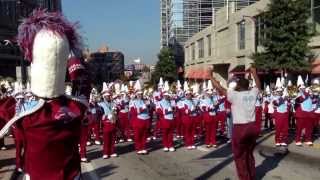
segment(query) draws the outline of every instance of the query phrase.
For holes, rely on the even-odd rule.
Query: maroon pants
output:
[[[100,121],[93,121],[90,126],[90,130],[91,130],[93,134],[95,139],[93,140],[99,141],[101,140],[100,135]]]
[[[296,117],[297,124],[295,125],[297,126],[296,131],[296,137],[295,141],[297,142],[301,142],[302,132],[304,128],[305,130],[305,142],[313,141],[312,140],[312,133],[313,129],[314,119],[307,116],[305,117]]]
[[[274,113],[275,125],[275,142],[278,143],[287,143],[288,135],[288,127],[289,123],[288,121],[289,117],[289,113],[280,113],[276,112]]]
[[[216,145],[216,140],[217,124],[216,117],[214,116],[210,116],[208,112],[207,112],[203,114],[205,126],[205,144],[208,145]]]
[[[85,158],[86,156],[86,142],[88,141],[89,131],[89,127],[84,125],[84,126],[81,127],[80,143],[80,154],[81,158]]]
[[[14,138],[16,150],[16,168],[20,168],[23,169],[23,165],[24,155],[22,152],[23,146],[24,148],[23,136],[22,132],[18,129],[17,128],[13,128]]]
[[[118,118],[119,116],[119,127],[121,138],[125,139],[125,140],[130,137],[130,129],[129,120],[128,113],[124,113],[120,112]]]
[[[188,115],[184,116],[183,115],[182,124],[183,122],[184,138],[184,142],[185,146],[193,146],[194,144],[195,127],[195,121],[196,117],[186,116]]]
[[[255,168],[255,161],[253,153],[254,149],[256,145],[256,140],[258,137],[259,133],[257,130],[255,122],[251,122],[253,123],[243,124],[234,124],[232,135],[232,150],[234,155],[234,159],[237,171],[238,176],[240,180],[255,180],[256,175]]]
[[[146,150],[146,142],[148,134],[148,132],[150,124],[150,120],[147,120],[135,119],[133,123],[134,135],[135,147],[136,151]]]
[[[176,135],[181,136],[183,136],[183,128],[182,121],[182,117],[180,113],[181,112],[177,112],[176,114],[175,123]]]
[[[162,138],[163,146],[168,148],[173,147],[173,138],[174,124],[174,120],[171,120],[161,119]]]
[[[256,127],[259,132],[259,134],[261,133],[261,129],[262,117],[262,108],[260,105],[258,108],[257,106],[255,110],[256,122],[255,120],[256,124]]]
[[[115,124],[113,123],[107,122],[109,121],[104,121],[103,124],[103,154],[106,155],[113,155],[111,154],[115,153],[115,139],[116,131]]]
[[[217,118],[218,122],[220,125],[220,131],[222,134],[222,136],[225,132],[226,127],[225,123],[226,125],[226,120],[227,116],[226,111],[222,111],[217,113]]]

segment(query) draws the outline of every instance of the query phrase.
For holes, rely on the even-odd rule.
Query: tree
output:
[[[155,85],[158,80],[159,82],[160,77],[163,77],[164,80],[168,80],[169,82],[173,82],[177,80],[176,64],[175,64],[173,51],[171,49],[167,48],[162,48],[159,54],[158,55],[158,59],[159,59],[156,65],[155,70],[152,75],[152,81]]]
[[[253,54],[254,63],[257,68],[268,70],[282,70],[290,72],[293,72],[310,70],[310,66],[312,58],[312,54],[308,44],[312,35],[311,26],[308,22],[308,18],[310,17],[310,10],[309,1],[305,0],[270,0],[270,4],[268,6],[268,10],[262,14],[262,18],[265,24],[265,29],[262,31],[266,34],[264,39],[262,39],[262,44],[264,48],[264,51]]]

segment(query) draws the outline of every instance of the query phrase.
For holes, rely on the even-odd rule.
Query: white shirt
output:
[[[236,91],[229,89],[227,93],[227,96],[228,100],[231,104],[231,110],[234,124],[245,124],[256,121],[255,120],[255,105],[258,98],[259,90],[256,88],[252,88],[251,90],[245,91]]]

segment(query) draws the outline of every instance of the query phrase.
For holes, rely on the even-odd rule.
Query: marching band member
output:
[[[21,113],[12,118],[0,132],[0,137],[7,133],[12,124],[16,124],[16,127],[23,132],[24,148],[24,166],[25,178],[34,180],[51,179],[59,179],[72,180],[80,177],[80,158],[78,148],[81,126],[81,122],[84,118],[86,109],[86,103],[79,99],[65,95],[65,77],[66,73],[68,56],[71,51],[78,51],[79,39],[74,26],[69,22],[58,12],[52,13],[48,13],[42,10],[36,10],[25,20],[20,24],[18,32],[18,43],[24,53],[26,59],[31,62],[31,69],[30,73],[31,81],[31,91],[37,98],[37,102],[36,106]],[[3,112],[7,113],[8,106],[5,104],[0,104],[0,117],[3,117]]]
[[[102,108],[103,112],[102,120],[103,128],[103,159],[106,159],[110,157],[116,157],[118,156],[115,151],[116,130],[116,119],[115,115],[116,107],[115,103],[111,100],[112,94],[110,88],[106,83],[103,83],[103,89],[101,93],[103,97],[103,101],[97,104]]]
[[[183,137],[183,129],[182,120],[183,108],[184,106],[182,102],[184,101],[184,92],[183,92],[181,84],[179,80],[177,82],[176,93],[175,102],[176,106],[175,115],[175,122],[176,134],[176,138],[178,139],[182,137]]]
[[[159,102],[159,105],[157,111],[160,116],[160,123],[162,131],[162,140],[164,148],[163,150],[166,152],[170,151],[171,152],[175,151],[174,145],[173,142],[174,120],[174,111],[173,107],[171,103],[170,97],[169,86],[168,82],[166,81],[164,86],[164,90],[163,94],[164,98]]]
[[[192,99],[196,108],[196,115],[194,123],[195,133],[195,138],[200,138],[203,132],[203,120],[202,113],[200,111],[199,106],[201,101],[201,97],[199,92],[200,90],[199,84],[197,83],[196,83],[192,86],[193,92],[193,97]]]
[[[217,147],[216,142],[217,122],[216,114],[217,112],[217,106],[218,102],[214,100],[212,96],[213,90],[213,89],[211,81],[209,79],[207,88],[203,90],[205,90],[205,95],[204,100],[203,98],[200,105],[203,113],[203,117],[206,131],[205,132],[205,143],[207,146],[207,148],[216,147]]]
[[[146,142],[148,134],[148,130],[150,126],[150,116],[149,111],[146,104],[143,99],[143,95],[141,86],[139,80],[137,80],[134,87],[136,94],[136,99],[133,100],[132,103],[130,110],[130,114],[133,116],[132,119],[133,123],[132,124],[134,130],[134,134],[135,148],[137,152],[137,154],[141,155],[142,154],[147,154],[148,152],[146,149]]]
[[[297,84],[299,88],[299,93],[296,99],[296,103],[299,105],[296,108],[296,120],[297,122],[296,137],[295,141],[297,146],[301,146],[302,144],[302,139],[301,141],[302,133],[303,129],[305,129],[305,144],[310,146],[313,145],[312,138],[312,134],[314,114],[313,115],[314,108],[312,104],[312,100],[309,92],[307,91],[301,76],[298,76],[298,80]]]
[[[98,93],[96,89],[94,87],[91,91],[89,102],[88,114],[89,126],[89,137],[90,139],[91,137],[91,132],[92,134],[94,139],[93,140],[96,145],[101,145],[101,139],[100,135],[101,125],[102,109],[101,108],[98,104],[99,99],[98,98]],[[89,142],[88,140],[87,145],[91,145],[91,140],[89,139]]]
[[[273,124],[272,116],[274,111],[273,106],[271,102],[272,100],[272,96],[271,91],[269,86],[267,86],[265,90],[266,95],[265,96],[263,99],[264,107],[264,112],[265,118],[264,129],[273,129],[274,125]]]
[[[288,101],[287,96],[283,93],[283,89],[281,83],[280,85],[280,80],[278,77],[276,84],[276,92],[272,102],[275,108],[274,116],[275,122],[275,144],[277,147],[280,146],[287,146],[288,133],[289,117],[289,110],[290,105]]]
[[[183,102],[183,114],[182,119],[184,134],[184,143],[188,150],[195,149],[196,149],[196,146],[194,145],[195,125],[195,121],[197,114],[197,110],[195,105],[192,99],[192,93],[188,86],[188,84],[186,80],[184,84],[185,96],[186,96],[184,101]]]
[[[130,130],[129,123],[129,97],[128,99],[126,88],[124,84],[122,84],[121,89],[121,94],[119,98],[117,100],[118,112],[119,124],[120,134],[121,136],[119,141],[120,143],[126,141],[130,139],[131,140]]]

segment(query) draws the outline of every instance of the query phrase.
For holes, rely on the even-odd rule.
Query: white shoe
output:
[[[281,145],[280,143],[276,143],[275,146],[278,147]]]
[[[142,150],[142,152],[141,150],[142,154],[147,154],[148,153],[147,150]]]
[[[0,150],[6,150],[8,149],[4,146],[0,148],[2,149]]]
[[[192,146],[188,146],[187,149],[190,150],[192,149]]]
[[[81,162],[87,162],[87,158],[81,158]]]
[[[196,149],[196,146],[192,146],[191,145],[192,149]]]
[[[119,142],[122,143],[125,141],[122,139],[120,139]]]
[[[294,143],[297,145],[295,146],[302,146],[302,144],[303,143],[299,142]]]
[[[307,145],[312,146],[314,144],[310,141],[304,143]]]
[[[166,146],[163,150],[164,152],[168,152],[169,150]]]
[[[175,148],[174,147],[170,147],[169,150],[170,152],[174,152],[175,150]]]
[[[281,143],[281,146],[287,146],[287,144],[285,143]]]
[[[90,146],[91,144],[90,140],[89,142],[88,140],[86,143],[87,146]]]
[[[110,157],[107,155],[103,155],[103,159],[108,159]]]
[[[181,136],[177,135],[176,138],[179,139],[180,137]]]
[[[154,136],[154,137],[151,138],[154,140],[158,139]]]
[[[138,156],[139,155],[143,154],[143,152],[141,151],[137,151]]]
[[[151,141],[151,138],[149,137],[148,136],[147,141]]]
[[[115,153],[110,156],[112,157],[117,157],[119,156]]]
[[[97,145],[101,145],[101,142],[96,140],[95,143]]]
[[[129,138],[130,139],[127,139],[128,142],[132,142],[133,140]]]
[[[21,173],[22,172],[24,171],[20,168],[18,168],[17,171]]]

